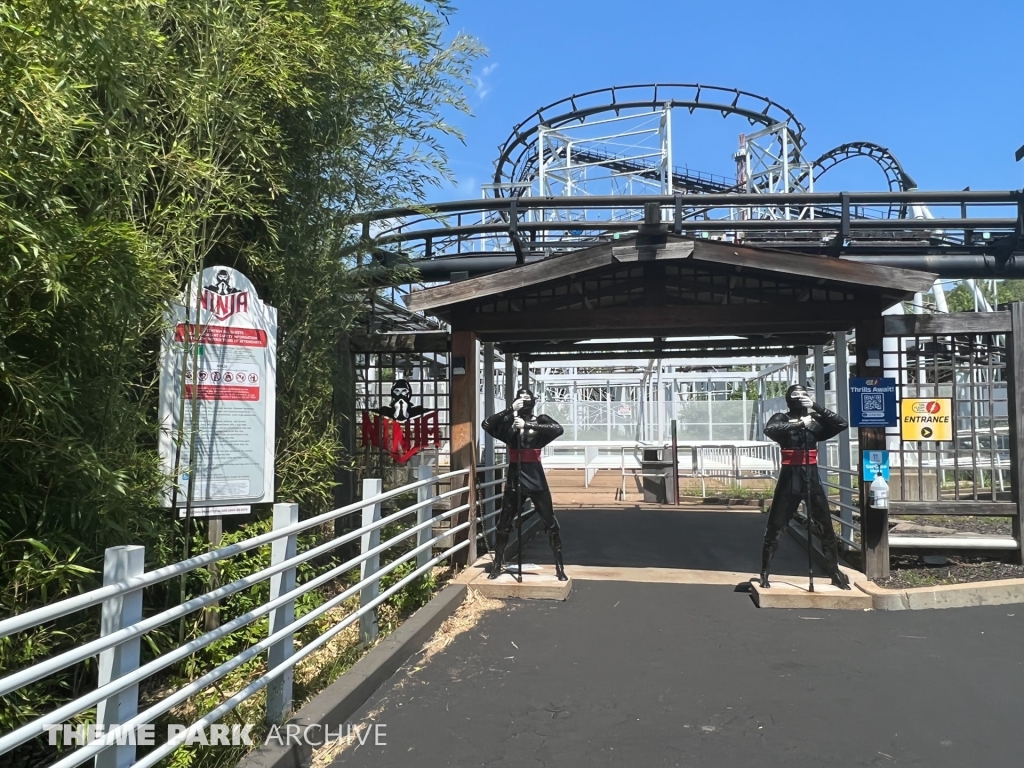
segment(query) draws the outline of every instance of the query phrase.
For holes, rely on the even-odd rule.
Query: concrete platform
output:
[[[766,589],[760,587],[756,580],[751,580],[751,591],[755,604],[762,608],[784,608],[842,610],[868,610],[873,608],[872,597],[859,588],[857,582],[864,577],[857,572],[843,568],[851,580],[851,590],[845,590],[832,585],[827,577],[816,577],[814,581],[814,592],[809,592],[808,577],[797,577],[779,576],[770,578],[771,587]]]
[[[513,598],[555,600],[562,601],[566,600],[572,589],[572,578],[570,573],[568,581],[559,581],[556,577],[553,565],[523,564],[523,577],[521,583],[513,573],[507,570],[495,579],[488,579],[489,562],[477,562],[479,571],[469,582],[470,588],[489,598],[504,599]],[[487,564],[487,568],[479,568],[483,564]],[[513,562],[511,569],[517,567]]]

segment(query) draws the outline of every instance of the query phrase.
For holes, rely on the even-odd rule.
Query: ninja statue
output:
[[[562,559],[562,548],[558,523],[554,515],[552,499],[541,462],[541,449],[562,435],[564,429],[548,415],[534,416],[535,399],[530,389],[519,389],[512,407],[483,420],[482,427],[486,433],[505,443],[508,449],[509,469],[504,491],[501,510],[496,528],[494,560],[488,579],[497,578],[502,571],[505,550],[514,519],[521,511],[521,505],[527,497],[532,500],[535,510],[545,525],[554,558],[557,578],[562,581],[567,580]],[[517,498],[520,506],[517,510]]]
[[[848,427],[848,423],[839,416],[813,402],[804,387],[795,384],[789,388],[786,394],[788,413],[776,413],[768,420],[763,433],[782,447],[782,465],[770,510],[763,546],[760,586],[769,587],[769,568],[783,532],[802,500],[809,506],[808,513],[813,523],[812,528],[819,536],[833,585],[850,590],[848,577],[839,570],[837,543],[830,516],[828,501],[820,481],[817,464],[817,444],[838,435]]]
[[[404,380],[398,380],[393,383],[391,391],[391,404],[377,409],[376,412],[396,421],[404,421],[423,414],[425,410],[422,406],[413,404],[411,400],[412,392],[409,383]]]

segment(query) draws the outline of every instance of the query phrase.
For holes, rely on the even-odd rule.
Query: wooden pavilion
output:
[[[856,331],[856,376],[882,377],[883,309],[932,287],[936,274],[867,264],[839,258],[764,250],[722,241],[675,236],[655,223],[641,226],[637,234],[521,266],[416,292],[409,298],[409,309],[427,312],[450,323],[452,330],[452,469],[476,465],[477,341],[495,342],[503,351],[531,359],[599,359],[682,356],[807,354],[806,345],[825,343],[831,332]],[[861,534],[865,570],[871,575],[888,571],[887,515],[867,507],[865,484],[861,484]],[[885,429],[860,428],[861,449],[885,449]],[[584,340],[633,338],[646,340],[580,344]]]

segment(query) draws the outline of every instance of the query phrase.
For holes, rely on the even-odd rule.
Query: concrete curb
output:
[[[446,618],[452,615],[465,598],[467,591],[466,584],[453,583],[448,585],[411,616],[389,636],[372,649],[350,669],[296,713],[288,722],[304,728],[308,726],[322,726],[336,732],[372,695],[389,678],[417,651],[430,639]],[[287,746],[274,744],[263,746],[248,755],[238,764],[238,768],[308,768],[312,758],[312,747],[308,744]],[[310,733],[322,739],[324,734],[322,729],[316,729]]]
[[[872,607],[876,610],[917,610],[955,608],[976,606],[1024,603],[1024,579],[1001,580],[894,590],[882,588],[870,581],[857,582],[856,586],[872,597]]]

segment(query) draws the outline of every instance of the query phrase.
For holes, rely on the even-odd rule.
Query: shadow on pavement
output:
[[[763,536],[767,515],[746,511],[702,511],[690,507],[624,508],[588,508],[556,510],[562,536],[565,565],[708,570],[753,573],[759,572]],[[771,570],[778,574],[805,574],[807,569],[806,552],[788,536],[783,536]],[[551,556],[546,537],[539,531],[524,551],[524,559],[532,562],[551,563]]]

